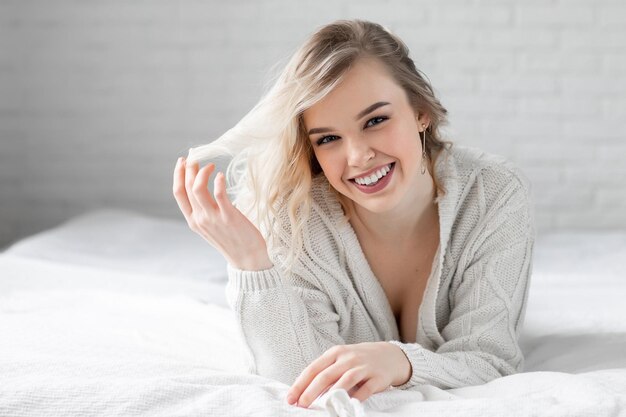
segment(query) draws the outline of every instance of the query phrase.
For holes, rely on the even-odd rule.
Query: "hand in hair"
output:
[[[410,379],[412,369],[410,363],[400,348],[387,342],[367,342],[355,344],[333,346],[303,370],[288,392],[286,401],[290,404],[296,404],[301,407],[308,408],[319,396],[332,389],[345,389],[351,397],[363,402],[373,394],[384,391],[391,386],[400,386]]]
[[[208,191],[208,181],[215,168],[215,164],[211,163],[200,169],[197,162],[187,165],[185,158],[180,157],[177,162],[174,173],[173,186],[173,194],[190,228],[201,236],[219,251],[234,268],[245,270],[261,270],[271,268],[273,265],[268,255],[266,242],[258,229],[228,199],[224,174],[218,173],[214,181],[215,200]]]

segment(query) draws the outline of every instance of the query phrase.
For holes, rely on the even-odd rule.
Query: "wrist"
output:
[[[395,387],[403,385],[409,381],[412,375],[412,367],[410,362],[404,351],[396,344],[392,343],[388,343],[393,351],[396,358],[396,363],[398,364],[397,371],[391,385]]]
[[[269,269],[274,266],[272,262],[266,252],[261,254],[253,255],[241,258],[236,261],[232,260],[229,260],[229,263],[234,267],[241,270],[254,271],[259,271]]]

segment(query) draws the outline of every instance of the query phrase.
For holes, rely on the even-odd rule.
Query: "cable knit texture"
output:
[[[531,271],[535,235],[530,183],[523,173],[505,158],[455,144],[438,157],[434,168],[447,193],[437,197],[440,220],[440,244],[434,260],[418,316],[416,343],[401,343],[396,321],[384,291],[368,264],[355,233],[323,176],[315,178],[312,190],[314,205],[304,231],[304,252],[293,269],[287,272],[281,267],[290,237],[290,228],[286,210],[280,211],[281,247],[269,248],[274,267],[263,271],[243,271],[228,265],[227,301],[236,315],[246,346],[246,361],[250,372],[278,380],[291,385],[305,367],[334,345],[386,341],[401,347],[412,367],[410,380],[396,389],[409,389],[418,385],[429,384],[443,389],[482,384],[499,377],[522,371],[524,359],[518,341],[525,315]]]

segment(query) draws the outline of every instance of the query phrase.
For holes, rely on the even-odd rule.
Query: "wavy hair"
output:
[[[286,210],[289,218],[288,232],[290,241],[283,267],[290,268],[303,250],[302,230],[309,216],[312,202],[311,189],[313,177],[324,175],[316,159],[304,126],[302,114],[332,91],[337,86],[354,63],[361,58],[375,58],[385,65],[389,73],[404,90],[415,113],[428,115],[430,119],[426,137],[426,151],[429,169],[438,192],[445,193],[434,173],[434,161],[440,150],[452,144],[441,139],[439,128],[447,122],[447,111],[435,96],[433,88],[409,56],[409,49],[401,39],[377,23],[357,19],[335,21],[318,29],[297,49],[271,87],[260,100],[237,124],[211,143],[189,149],[188,162],[207,160],[227,155],[232,158],[226,170],[230,194],[234,195],[233,204],[257,226],[267,241],[270,254],[276,247],[276,239],[286,231],[277,229],[279,210]],[[331,187],[346,213],[347,207],[340,194]]]

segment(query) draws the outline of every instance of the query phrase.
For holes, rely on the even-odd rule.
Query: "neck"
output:
[[[350,207],[352,213],[350,222],[354,227],[367,234],[371,239],[382,244],[398,244],[414,242],[416,238],[420,240],[425,236],[431,236],[433,232],[438,232],[439,222],[438,209],[435,203],[436,191],[432,178],[428,171],[422,180],[418,192],[406,196],[394,210],[383,213],[376,213],[370,212],[351,202]]]

